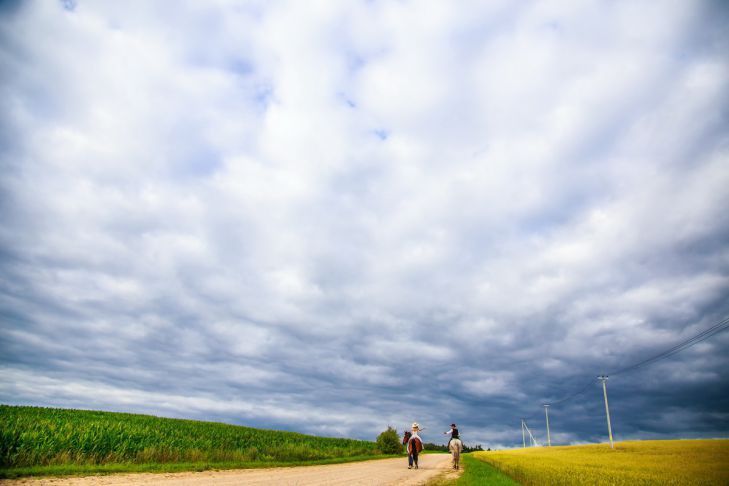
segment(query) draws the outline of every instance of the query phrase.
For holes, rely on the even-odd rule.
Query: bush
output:
[[[399,436],[396,430],[390,426],[388,426],[387,430],[383,432],[377,437],[376,442],[378,449],[385,454],[398,454],[402,452],[402,447]]]

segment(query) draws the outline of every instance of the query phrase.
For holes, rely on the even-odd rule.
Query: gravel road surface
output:
[[[149,473],[63,478],[28,478],[0,482],[1,486],[20,485],[48,485],[59,486],[64,485],[85,486],[92,485],[117,486],[140,485],[163,485],[170,486],[213,485],[217,486],[248,485],[409,485],[423,484],[442,473],[452,474],[450,467],[450,454],[427,454],[420,457],[420,469],[408,470],[406,458],[388,459],[332,465],[279,468],[153,474]]]

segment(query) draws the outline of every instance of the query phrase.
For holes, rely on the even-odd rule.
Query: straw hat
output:
[[[417,431],[421,430],[420,429],[419,423],[415,422],[412,425],[412,430]]]

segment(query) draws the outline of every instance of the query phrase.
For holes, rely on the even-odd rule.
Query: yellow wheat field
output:
[[[476,457],[490,464],[525,485],[729,485],[729,440],[666,440],[662,441],[632,441],[616,443],[614,451],[606,444],[579,446],[546,447],[475,453]]]

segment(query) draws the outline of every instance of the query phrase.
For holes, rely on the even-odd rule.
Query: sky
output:
[[[466,443],[494,447],[521,446],[520,420],[525,417],[538,442],[547,440],[542,405],[585,391],[550,408],[551,440],[559,444],[607,441],[602,389],[596,377],[646,359],[729,317],[729,8],[721,1],[272,1],[28,1],[0,2],[0,403],[136,412],[371,440],[390,424],[400,431],[419,421],[425,441],[443,442],[450,423],[456,422]],[[692,437],[729,437],[729,331],[668,358],[607,380],[615,440]]]

